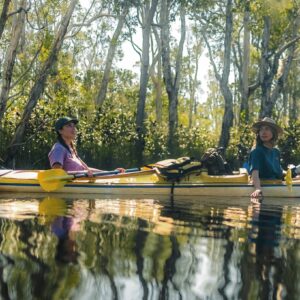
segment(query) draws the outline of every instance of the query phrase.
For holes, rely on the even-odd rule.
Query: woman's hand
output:
[[[91,178],[93,177],[93,171],[91,169],[87,169],[87,175],[90,179]]]
[[[261,189],[257,189],[249,196],[252,198],[260,198],[264,195],[263,194]]]
[[[252,181],[255,189],[254,192],[251,193],[250,197],[256,199],[262,198],[263,196],[260,181],[259,175],[259,171],[257,170],[253,170],[252,175]]]

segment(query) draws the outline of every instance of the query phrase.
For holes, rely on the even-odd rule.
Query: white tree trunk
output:
[[[244,114],[244,118],[246,122],[249,120],[249,105],[248,101],[249,95],[249,82],[248,78],[249,74],[250,54],[250,32],[249,28],[250,16],[250,2],[246,0],[245,8],[243,24],[244,26],[243,50],[242,72],[242,77],[241,98],[241,114]]]
[[[169,150],[172,151],[174,140],[175,142],[175,132],[178,125],[178,96],[179,86],[181,78],[181,68],[183,51],[183,47],[185,39],[186,32],[185,23],[185,9],[182,3],[180,7],[181,30],[181,34],[176,60],[175,70],[175,74],[173,77],[171,69],[170,48],[169,16],[170,10],[169,5],[170,5],[169,1],[161,1],[161,43],[162,60],[164,81],[169,101],[169,134],[168,138]]]
[[[47,59],[44,63],[37,77],[38,79],[34,84],[32,88],[26,105],[22,115],[20,123],[17,125],[17,129],[7,150],[7,156],[5,162],[9,164],[11,163],[16,153],[18,148],[22,142],[24,135],[25,127],[27,123],[30,118],[32,112],[43,92],[46,82],[48,76],[51,68],[57,60],[57,56],[62,46],[67,30],[68,26],[76,4],[77,4],[78,0],[72,0],[66,14],[63,18],[58,31],[56,35],[50,51],[49,55]]]
[[[12,27],[12,36],[5,57],[3,65],[2,83],[0,95],[0,120],[2,119],[4,114],[6,110],[7,101],[10,90],[11,82],[13,74],[13,70],[18,47],[25,21],[25,9],[27,1],[26,0],[22,0],[20,4],[20,8],[25,8],[19,13],[15,15]]]
[[[9,5],[11,1],[12,0],[5,0],[3,4],[3,6],[0,18],[0,41],[5,27],[5,26],[8,16],[8,11]]]
[[[150,3],[146,3],[144,7],[144,18],[142,26],[142,35],[143,39],[142,50],[141,64],[140,73],[140,83],[139,98],[137,106],[136,123],[136,127],[139,131],[143,132],[144,128],[145,104],[146,102],[147,88],[149,77],[149,64],[150,42],[151,27],[158,2],[158,0],[152,0],[150,7]]]
[[[112,38],[110,44],[107,54],[103,76],[100,88],[96,98],[95,103],[96,105],[101,107],[106,97],[107,89],[109,81],[110,73],[112,65],[113,58],[114,58],[117,46],[117,42],[122,31],[123,25],[124,25],[127,13],[127,9],[126,12],[119,17],[117,26],[114,33]]]

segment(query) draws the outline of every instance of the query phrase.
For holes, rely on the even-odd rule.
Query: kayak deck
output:
[[[180,180],[169,181],[161,176],[154,170],[148,170],[129,173],[124,173],[93,178],[80,178],[66,183],[64,187],[53,192],[63,193],[96,194],[112,194],[121,195],[125,194],[148,195],[167,195],[196,196],[216,196],[220,197],[229,196],[240,197],[250,195],[253,190],[253,187],[249,180],[247,173],[243,173],[232,175],[211,176],[204,172],[193,172]],[[0,192],[27,192],[40,193],[45,192],[41,187],[37,178],[39,170],[1,170],[0,175]],[[281,181],[271,181],[263,183],[263,192],[265,197],[300,197],[300,180],[293,182],[292,186],[287,185]]]

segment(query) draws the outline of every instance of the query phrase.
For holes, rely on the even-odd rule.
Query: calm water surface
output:
[[[248,198],[174,198],[110,198],[106,197],[96,198],[56,196],[22,195],[2,195],[0,201],[0,299],[173,299],[299,299],[300,291],[300,199],[267,199],[260,205],[251,204]]]

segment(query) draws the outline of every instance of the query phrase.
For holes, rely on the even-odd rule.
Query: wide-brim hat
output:
[[[253,132],[258,133],[259,130],[261,126],[269,126],[276,130],[277,134],[279,135],[283,133],[283,129],[279,126],[276,124],[274,120],[268,117],[266,117],[259,121],[253,124],[252,129]]]
[[[55,130],[58,131],[63,128],[63,126],[69,123],[73,123],[76,124],[78,123],[78,119],[70,117],[62,117],[58,119],[55,124]]]

